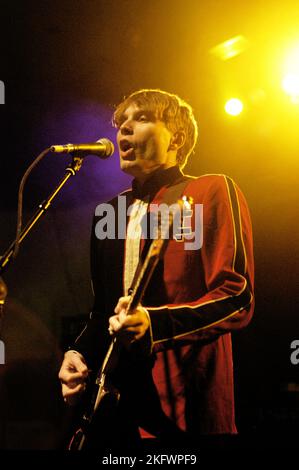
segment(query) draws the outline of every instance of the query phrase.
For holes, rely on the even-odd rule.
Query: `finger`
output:
[[[109,329],[113,331],[114,332],[118,331],[121,325],[119,321],[118,316],[114,316],[109,318]]]
[[[120,313],[121,309],[122,311],[123,305],[123,299],[124,301],[125,297],[120,297],[116,306],[114,310],[114,311],[116,314]]]
[[[122,310],[121,310],[118,316],[119,322],[122,326],[123,325],[127,317],[127,314],[125,309],[124,309]]]
[[[141,318],[137,315],[133,314],[131,315],[126,315],[123,322],[123,328],[133,327],[135,326],[139,326],[143,324],[143,322]]]
[[[67,385],[63,384],[62,387],[62,391],[63,397],[67,397],[75,395],[79,393],[82,393],[86,388],[86,384],[84,383],[80,384],[79,384],[75,387],[71,388]]]
[[[137,341],[139,340],[144,336],[145,332],[146,331],[141,331],[135,335],[134,339]]]
[[[88,370],[86,365],[82,363],[82,367],[78,364],[75,365],[73,362],[65,359],[62,364],[61,368],[59,372],[59,377],[64,374],[79,374],[85,377],[88,375]]]
[[[142,329],[140,325],[134,325],[132,326],[128,326],[123,328],[123,332],[126,333],[131,334],[135,334],[139,333]]]
[[[129,302],[130,296],[126,296],[124,297],[120,297],[118,302],[115,308],[114,312],[118,314],[122,311],[120,310],[126,310],[126,308]]]
[[[129,342],[129,343],[140,339],[144,336],[146,332],[146,328],[140,327],[142,326],[138,326],[136,327],[128,327],[124,329],[122,329],[118,334],[118,338],[119,336],[121,340],[125,342]]]
[[[81,356],[77,354],[73,354],[72,357],[71,363],[77,371],[83,373],[81,374],[87,375],[88,373],[88,369],[86,363],[82,361],[82,356]]]
[[[76,372],[80,372],[83,374],[87,375],[88,373],[88,369],[85,361],[83,356],[79,353],[74,351],[67,351],[65,354],[64,360],[62,364],[62,368],[60,369],[66,369],[70,371]]]
[[[71,388],[73,388],[77,386],[79,384],[85,383],[85,377],[80,374],[70,374],[66,373],[66,374],[60,376],[60,382],[63,384],[65,384]]]
[[[72,405],[76,403],[86,388],[86,384],[81,384],[76,387],[77,388],[71,389],[67,388],[69,387],[63,386],[62,389],[62,394],[64,398],[64,400],[67,404]]]
[[[122,310],[119,315],[115,315],[109,318],[109,330],[111,333],[111,330],[115,332],[119,330],[122,326],[126,318],[126,314],[124,310]]]

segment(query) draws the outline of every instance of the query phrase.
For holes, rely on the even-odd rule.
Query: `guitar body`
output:
[[[111,374],[116,366],[116,362],[119,351],[119,344],[115,345],[115,339],[111,344],[101,368],[96,377],[90,380],[84,395],[83,402],[80,406],[81,411],[80,415],[79,424],[76,428],[68,447],[69,450],[80,450],[91,447],[94,440],[103,442],[103,436],[107,440],[109,439],[108,432],[111,422],[116,415],[120,396],[119,390],[113,384],[111,378]],[[109,364],[106,360],[109,355]]]
[[[68,446],[68,450],[74,451],[92,449],[98,449],[99,444],[103,445],[107,442],[111,442],[112,436],[112,425],[116,419],[117,412],[120,395],[116,389],[112,388],[110,390],[106,389],[101,391],[101,395],[97,411],[90,420],[86,411],[81,418],[79,426],[76,429],[72,437]]]
[[[122,351],[120,361],[115,370],[110,376],[103,376],[105,380],[102,387],[95,383],[87,387],[86,394],[82,399],[77,410],[77,416],[72,422],[76,425],[72,427],[71,437],[67,442],[68,449],[72,451],[83,450],[96,450],[108,448],[112,445],[127,444],[139,440],[138,426],[136,426],[135,413],[144,413],[140,403],[148,393],[152,394],[152,370],[153,358],[140,361],[140,356],[134,361],[129,358],[127,351]]]

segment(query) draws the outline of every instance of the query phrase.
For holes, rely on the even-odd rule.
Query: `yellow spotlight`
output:
[[[243,103],[237,98],[232,98],[226,102],[225,107],[225,111],[230,115],[236,116],[240,114],[242,112],[243,108]]]
[[[293,101],[296,101],[296,98],[299,99],[299,74],[287,74],[284,78],[282,84],[282,86],[285,92],[289,95],[290,95]]]
[[[282,87],[286,93],[290,96],[293,102],[299,102],[299,48],[298,46],[292,50],[287,58],[285,62],[284,70],[285,74],[282,83]]]

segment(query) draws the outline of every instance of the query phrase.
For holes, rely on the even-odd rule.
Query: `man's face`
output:
[[[136,104],[132,104],[124,111],[117,134],[117,141],[119,149],[120,161],[121,170],[139,179],[144,179],[152,172],[160,167],[167,168],[176,164],[176,153],[169,148],[171,140],[173,134],[166,127],[164,122],[157,120],[155,116],[148,111],[138,108]]]

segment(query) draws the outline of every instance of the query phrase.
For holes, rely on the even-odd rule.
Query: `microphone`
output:
[[[102,138],[94,143],[74,144],[56,145],[52,145],[50,148],[51,151],[57,153],[70,153],[75,156],[84,157],[88,155],[95,155],[103,159],[110,157],[114,152],[114,146],[112,142],[106,138]]]

